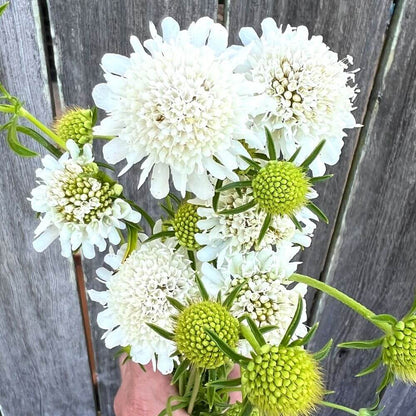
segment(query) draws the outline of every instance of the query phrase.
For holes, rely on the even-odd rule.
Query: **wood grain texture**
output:
[[[90,416],[95,415],[95,411],[77,291],[72,271],[72,264],[60,256],[59,242],[55,244],[44,253],[37,254],[32,247],[33,232],[38,222],[27,198],[35,184],[35,169],[40,166],[40,159],[23,159],[13,154],[6,143],[3,131],[0,135],[0,163],[2,170],[0,177],[0,186],[2,197],[0,212],[2,223],[0,230],[0,336],[0,404],[5,416],[38,416],[49,415],[60,416],[73,415]],[[37,11],[30,0],[21,0],[12,4],[0,20],[0,79],[11,92],[22,99],[29,111],[48,123],[53,119],[41,39],[38,30]]]
[[[238,30],[244,26],[252,26],[261,35],[260,23],[266,17],[272,17],[284,27],[288,24],[292,26],[307,25],[310,34],[322,35],[328,46],[339,54],[340,59],[348,55],[354,56],[354,68],[362,68],[355,77],[361,91],[355,103],[357,109],[353,112],[358,123],[362,123],[382,47],[387,26],[390,19],[390,0],[372,0],[368,1],[354,0],[350,1],[340,0],[230,0],[230,30],[233,35],[234,41],[238,43]],[[300,255],[300,259],[303,263],[298,270],[318,279],[324,268],[325,262],[347,177],[360,131],[354,128],[353,130],[346,130],[348,136],[344,139],[345,143],[340,160],[337,165],[328,167],[328,172],[335,175],[331,180],[316,186],[319,196],[317,203],[330,219],[330,224],[318,223],[312,245]],[[308,298],[309,310],[312,306],[313,290]]]
[[[141,0],[114,1],[106,0],[77,0],[69,3],[63,0],[54,0],[49,2],[49,8],[55,53],[55,59],[62,100],[66,106],[77,105],[85,106],[92,105],[91,92],[96,83],[105,82],[99,65],[103,54],[109,52],[129,55],[132,51],[129,41],[130,35],[135,34],[142,40],[149,38],[148,23],[152,20],[157,26],[163,17],[171,16],[177,20],[182,27],[186,27],[193,21],[206,14],[215,19],[217,11],[217,2],[213,0],[206,1],[176,0],[172,1],[164,0],[151,1]],[[101,411],[102,416],[113,415],[113,400],[120,381],[117,361],[113,358],[116,350],[110,351],[106,349],[101,338],[103,331],[96,324],[97,313],[103,309],[91,301],[89,307],[95,351]],[[138,193],[137,186],[140,170],[136,168],[120,179],[127,194],[149,212],[155,214],[159,211],[149,191],[146,183]],[[87,281],[87,287],[102,290],[104,286],[95,280],[95,270],[103,265],[103,255],[99,255],[94,261],[84,261],[84,270]],[[95,149],[99,151],[99,144]]]
[[[353,167],[335,236],[325,280],[349,294],[377,313],[390,313],[400,318],[407,312],[412,302],[416,287],[414,272],[416,265],[415,253],[416,249],[416,200],[415,196],[416,180],[416,148],[415,139],[416,117],[416,73],[414,63],[416,59],[416,42],[414,38],[414,28],[416,21],[416,2],[412,0],[398,3],[370,102],[369,108]],[[369,405],[372,401],[375,383],[380,381],[380,373],[354,380],[353,375],[370,363],[376,352],[350,352],[335,349],[328,360],[327,367],[328,388],[338,390],[332,398],[354,407]],[[321,344],[323,339],[333,337],[336,342],[358,339],[369,339],[379,333],[341,305],[323,296],[317,308],[317,319],[321,324],[317,338]],[[384,399],[389,408],[383,414],[413,416],[416,403],[416,393],[400,383],[386,392]],[[322,415],[334,415],[339,413],[327,411]]]

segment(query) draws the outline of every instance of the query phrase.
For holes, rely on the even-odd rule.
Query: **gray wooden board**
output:
[[[163,17],[171,16],[178,20],[182,27],[186,27],[194,20],[206,15],[216,19],[217,2],[213,0],[205,1],[177,0],[173,1],[163,0],[154,1],[132,0],[115,2],[110,0],[76,1],[53,0],[49,2],[49,8],[55,52],[55,59],[62,97],[66,106],[77,105],[85,106],[92,105],[91,91],[96,84],[104,81],[99,64],[104,53],[109,52],[129,55],[132,51],[129,42],[130,35],[135,34],[142,40],[149,38],[148,22],[153,21],[157,26]],[[103,416],[113,415],[113,399],[119,384],[118,364],[113,357],[116,350],[107,351],[101,338],[104,331],[96,325],[96,315],[103,307],[90,301],[89,308],[94,343],[101,411]],[[151,197],[146,184],[138,193],[137,188],[139,169],[133,169],[119,179],[124,186],[126,193],[151,213],[158,212],[155,201]],[[84,270],[87,281],[87,287],[102,290],[104,286],[95,280],[95,270],[103,264],[103,256],[99,256],[93,261],[84,261]]]
[[[238,43],[238,29],[244,26],[252,26],[261,35],[260,22],[266,17],[273,17],[282,27],[303,25],[307,26],[311,35],[322,35],[326,44],[339,54],[340,59],[348,55],[354,58],[353,68],[362,68],[355,77],[361,91],[355,103],[357,108],[354,112],[357,123],[362,123],[383,43],[384,36],[390,17],[390,0],[380,0],[363,1],[357,0],[256,0],[230,0],[230,30],[234,35],[234,41]],[[335,175],[331,180],[316,186],[319,196],[317,203],[329,218],[330,224],[319,223],[311,246],[301,254],[300,259],[303,263],[298,270],[318,279],[324,267],[326,257],[344,188],[359,134],[359,129],[345,130],[348,135],[344,140],[345,144],[338,165],[328,167],[328,172]],[[314,291],[310,291],[307,301],[309,310],[311,310]]]
[[[399,318],[405,314],[412,304],[416,286],[414,271],[416,266],[415,214],[416,158],[415,132],[416,122],[416,42],[414,36],[414,28],[416,21],[416,1],[412,0],[400,2],[396,11],[376,80],[358,149],[353,165],[337,228],[324,279],[363,303],[377,313],[390,313]],[[358,379],[352,377],[369,363],[377,352],[334,350],[326,363],[328,388],[338,390],[333,398],[353,407],[365,406],[371,403],[376,382],[380,382],[380,373]],[[313,349],[326,338],[333,337],[336,342],[358,339],[369,339],[380,332],[363,323],[362,319],[335,301],[323,296],[318,304],[316,318],[321,324]],[[384,399],[388,409],[383,414],[411,416],[415,413],[416,391],[398,383],[393,389],[387,389]],[[323,411],[322,415],[339,414],[334,411]]]
[[[0,186],[2,197],[0,212],[2,223],[0,230],[0,345],[0,404],[5,416],[68,415],[93,416],[95,412],[84,336],[76,287],[71,263],[61,257],[58,242],[42,254],[36,253],[32,246],[33,232],[38,222],[27,198],[35,184],[35,169],[40,166],[40,159],[23,159],[13,154],[6,143],[3,131],[0,135],[0,163],[2,170],[0,177]],[[50,123],[52,112],[44,60],[44,54],[37,19],[30,0],[21,0],[12,4],[0,20],[0,80],[11,92],[25,101],[26,107],[38,117]]]

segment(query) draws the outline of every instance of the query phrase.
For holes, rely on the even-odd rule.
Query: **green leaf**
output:
[[[44,137],[34,130],[30,128],[25,126],[17,125],[16,128],[17,132],[27,135],[35,140],[39,143],[47,150],[53,155],[57,158],[61,157],[62,156],[62,152],[51,144],[49,141],[44,138]],[[97,165],[100,163],[96,161]]]
[[[329,220],[322,210],[313,203],[309,201],[307,205],[306,206],[311,212],[318,216],[318,218],[327,224],[329,223]]]
[[[260,244],[266,233],[270,225],[272,219],[272,215],[271,214],[267,214],[264,221],[257,240],[257,246],[260,246]]]
[[[302,314],[303,308],[303,300],[301,296],[299,294],[297,308],[294,315],[292,320],[280,344],[283,346],[287,346],[289,343],[294,333],[300,322]]]
[[[268,128],[266,127],[265,126],[265,130],[267,142],[267,146],[270,160],[276,160],[277,158],[275,146],[273,140],[273,138]]]
[[[261,168],[261,167],[258,163],[253,160],[241,155],[240,154],[240,158],[244,160],[245,162],[249,164],[249,166],[253,168],[256,172],[260,170]]]
[[[288,162],[292,162],[293,163],[298,155],[301,149],[301,147],[298,147],[294,153],[293,154],[288,161]]]
[[[215,332],[210,329],[206,327],[204,329],[205,331],[217,345],[220,350],[226,355],[235,363],[239,364],[244,367],[245,366],[250,362],[250,359],[244,356],[237,353],[220,338],[219,337]]]
[[[95,126],[96,122],[97,122],[98,114],[98,110],[96,106],[93,106],[90,111],[91,111],[92,119],[92,127]]]
[[[326,140],[322,140],[315,148],[310,154],[304,161],[300,166],[301,167],[305,169],[309,168],[309,166],[316,158],[319,154],[325,144]]]
[[[7,142],[9,146],[14,152],[20,156],[25,157],[34,157],[39,155],[35,152],[22,145],[18,140],[17,133],[17,127],[16,123],[18,118],[14,118],[8,127],[7,138]]]
[[[252,155],[256,158],[262,160],[268,161],[269,159],[266,155],[261,153],[256,152]]]
[[[371,318],[371,321],[374,323],[387,323],[393,326],[397,323],[397,319],[393,316],[389,314],[382,314],[378,315],[375,315],[377,316]]]
[[[219,212],[219,214],[226,215],[232,215],[240,213],[248,210],[254,207],[257,203],[254,199],[248,203],[232,209],[224,210]]]
[[[213,208],[216,213],[218,209],[218,203],[220,195],[220,192],[218,192],[218,189],[220,189],[223,183],[223,180],[217,180],[215,187],[215,192],[212,201]]]
[[[161,204],[160,203],[160,207],[167,213],[170,218],[174,218],[175,216],[175,215],[174,211],[173,211],[165,205]]]
[[[96,164],[101,167],[112,171],[113,172],[115,172],[115,168],[112,166],[108,164],[103,162],[95,161]]]
[[[317,322],[312,326],[308,332],[304,337],[294,341],[289,345],[291,346],[301,346],[305,345],[312,339],[316,332],[319,326],[319,323]]]
[[[244,281],[238,285],[228,294],[226,298],[222,304],[225,308],[230,309],[235,299],[238,295],[242,288],[244,286],[246,282]]]
[[[382,358],[380,357],[379,357],[367,367],[354,376],[356,377],[360,377],[373,373],[379,366],[382,362]]]
[[[384,337],[374,340],[354,341],[341,343],[337,345],[338,348],[359,349],[365,350],[366,349],[372,349],[376,348],[382,344]]]
[[[296,215],[289,215],[289,217],[294,224],[296,228],[300,231],[302,231],[303,230],[302,226],[295,216]]]
[[[184,359],[177,368],[172,378],[171,383],[172,385],[176,384],[176,383],[179,379],[184,373],[187,369],[190,364],[190,361],[186,359]]]
[[[245,188],[251,186],[251,180],[248,180],[244,181],[239,181],[230,183],[219,188],[217,188],[215,192],[221,192],[232,189],[239,188]]]
[[[217,380],[211,381],[208,383],[209,385],[219,389],[220,388],[237,387],[241,385],[241,378],[237,378],[235,379]]]
[[[0,6],[0,17],[3,14],[9,5],[9,2],[6,2],[6,3]]]
[[[255,323],[250,316],[246,315],[244,317],[249,326],[250,330],[256,341],[260,346],[260,347],[266,344],[266,342],[262,334],[259,330]]]
[[[173,237],[175,234],[175,232],[173,231],[161,231],[161,232],[154,234],[143,242],[146,243],[161,238],[169,237]]]
[[[149,214],[142,208],[133,201],[123,196],[123,199],[130,204],[132,208],[133,208],[140,213],[149,225],[151,229],[153,229],[155,224],[155,222]]]
[[[174,339],[174,334],[154,324],[150,323],[146,323],[146,325],[147,325],[159,335],[171,341],[175,340]]]
[[[325,358],[326,358],[329,353],[333,343],[333,341],[331,338],[326,345],[320,350],[317,352],[313,354],[314,358],[319,361],[324,359]]]
[[[333,177],[335,175],[331,174],[326,175],[320,176],[310,178],[309,181],[312,185],[318,183],[318,182],[322,182],[327,180]]]
[[[181,312],[187,307],[184,305],[180,302],[174,298],[167,296],[166,297],[166,298],[171,305],[180,312]]]
[[[411,316],[416,312],[416,295],[412,305],[410,309],[403,319],[409,318]]]
[[[126,224],[127,232],[127,248],[123,258],[123,261],[134,251],[137,246],[138,232],[139,230],[135,227],[130,226],[132,225]]]
[[[243,401],[242,408],[240,414],[240,416],[251,416],[253,408],[252,404],[251,404],[247,398],[246,397]]]
[[[188,258],[189,258],[191,262],[191,266],[194,271],[196,271],[197,267],[195,256],[194,252],[191,250],[187,250]]]
[[[278,328],[278,326],[274,325],[265,325],[267,326],[260,327],[259,330],[261,333],[261,334],[265,334],[274,330]]]
[[[204,301],[209,300],[209,295],[202,281],[198,275],[195,275],[196,280],[201,296]]]
[[[381,382],[376,391],[376,394],[379,395],[386,387],[394,382],[395,377],[393,373],[393,372],[388,369],[385,374]]]

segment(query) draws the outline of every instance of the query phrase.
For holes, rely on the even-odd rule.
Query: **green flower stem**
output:
[[[63,140],[51,130],[37,119],[30,113],[22,107],[18,111],[18,115],[25,118],[32,123],[53,140],[57,145],[66,150],[66,145],[64,140]]]
[[[260,353],[261,347],[248,327],[242,324],[240,324],[240,331],[241,333],[244,337],[250,344],[252,346],[256,353]]]
[[[349,307],[356,312],[379,328],[385,332],[390,330],[391,326],[387,323],[377,322],[372,319],[376,317],[376,314],[358,302],[342,292],[334,288],[323,282],[313,278],[303,275],[296,273],[289,277],[289,280],[300,283],[303,283],[307,285],[323,292],[339,301]]]
[[[200,368],[196,367],[195,368],[194,382],[191,397],[189,402],[187,411],[190,416],[192,413],[199,390],[201,379],[201,372]]]
[[[352,415],[359,416],[359,415],[358,411],[354,410],[344,406],[329,402],[325,401],[323,401],[322,400],[321,405],[339,410],[341,410],[347,413]]]

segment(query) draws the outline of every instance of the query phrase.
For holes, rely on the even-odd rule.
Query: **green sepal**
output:
[[[329,220],[328,218],[323,212],[320,208],[313,203],[309,201],[305,208],[307,208],[313,213],[318,216],[318,218],[327,224],[329,224]]]
[[[201,279],[198,275],[195,275],[197,286],[198,284],[199,291],[203,300],[205,301],[209,300],[209,295]]]
[[[309,178],[309,181],[312,185],[318,183],[318,182],[322,182],[327,180],[333,177],[335,175],[331,174],[326,175],[320,176]]]
[[[250,330],[256,341],[260,346],[260,347],[266,344],[266,341],[263,336],[259,329],[251,317],[245,314],[244,318],[249,326]]]
[[[54,156],[57,158],[61,157],[63,153],[58,149],[55,147],[41,135],[37,132],[34,130],[30,128],[25,126],[17,125],[16,128],[17,132],[19,132],[29,136],[35,140],[39,143]],[[94,162],[98,165],[100,164],[96,162]]]
[[[305,345],[312,339],[316,332],[319,326],[319,323],[317,322],[312,326],[306,335],[302,338],[296,340],[289,344],[289,346],[301,346]]]
[[[303,300],[301,296],[299,294],[298,300],[297,307],[294,315],[288,328],[287,329],[285,334],[281,341],[280,345],[284,346],[288,345],[294,333],[300,322],[303,308]]]
[[[405,320],[413,315],[416,311],[416,297],[415,295],[415,300],[414,300],[412,305],[410,309],[406,315],[404,316],[403,320]]]
[[[379,396],[385,388],[394,382],[395,378],[394,373],[388,369],[385,374],[381,382],[376,391],[376,395]]]
[[[130,354],[131,350],[131,346],[126,346],[118,349],[116,353],[114,354],[114,358],[119,358],[121,355],[126,354],[126,358],[123,360],[122,364],[124,365],[127,361],[131,359],[131,355]],[[144,371],[146,371],[145,368]]]
[[[315,148],[310,154],[302,163],[300,166],[301,167],[305,169],[305,170],[309,168],[309,166],[316,158],[319,154],[325,144],[326,141],[324,140],[318,143],[318,144]]]
[[[173,341],[174,339],[174,334],[154,324],[150,323],[146,323],[146,325],[150,327],[153,330],[159,335],[168,340]]]
[[[258,163],[251,159],[244,156],[240,155],[240,158],[244,160],[247,164],[257,172],[261,169],[261,167]]]
[[[354,376],[356,377],[360,377],[373,373],[379,366],[382,362],[382,358],[380,357],[379,357],[367,367]]]
[[[382,324],[387,323],[392,326],[396,325],[397,321],[397,319],[393,316],[389,314],[379,314],[381,315],[377,315],[371,318],[371,321],[376,324],[376,325],[380,323]]]
[[[251,180],[247,180],[245,181],[239,181],[230,183],[216,189],[215,192],[221,192],[232,189],[239,188],[243,188],[251,186]]]
[[[39,155],[39,154],[29,149],[21,144],[18,139],[17,132],[17,118],[15,115],[10,122],[2,127],[8,129],[7,136],[7,142],[12,151],[18,155],[24,157],[35,157]]]
[[[378,347],[382,344],[384,337],[374,340],[354,341],[341,343],[336,346],[339,348],[356,349],[360,349],[364,350],[369,349],[373,349]]]
[[[97,164],[97,166],[113,171],[111,172],[115,172],[115,168],[108,164],[104,162],[97,161],[93,162]],[[60,151],[57,149],[56,149],[56,150]]]
[[[268,213],[266,216],[259,234],[259,236],[257,240],[257,246],[259,246],[265,235],[270,225],[272,219],[272,215]]]
[[[317,352],[316,351],[313,355],[316,360],[320,361],[326,358],[328,355],[331,349],[333,343],[333,339],[330,339],[325,345],[322,349]]]
[[[238,295],[242,288],[246,282],[244,281],[235,287],[228,295],[222,304],[225,308],[230,309],[235,299]]]
[[[160,204],[160,207],[167,213],[170,218],[174,218],[175,214],[173,210],[166,206],[167,205]]]
[[[127,248],[123,258],[123,263],[131,253],[135,250],[137,246],[138,234],[139,229],[129,224],[126,224],[127,234]]]
[[[362,408],[358,410],[358,415],[356,416],[376,416],[380,414],[384,409],[384,407],[377,409],[366,408]]]
[[[253,155],[253,157],[254,157],[261,160],[269,161],[269,158],[264,154],[257,152],[256,151]]]
[[[204,329],[205,331],[217,345],[219,349],[233,361],[233,362],[238,364],[244,367],[250,362],[250,359],[244,356],[239,354],[236,352],[229,346],[213,331],[209,328],[205,327]]]
[[[207,384],[214,387],[218,389],[223,388],[235,387],[239,387],[241,384],[241,378],[237,378],[235,379],[217,380],[211,381]]]
[[[299,146],[293,154],[288,161],[289,162],[293,163],[298,155],[301,149]]]
[[[291,214],[290,216],[289,214],[289,217],[295,226],[299,231],[302,231],[303,230],[302,226],[295,216],[296,215]]]
[[[268,325],[258,328],[261,334],[265,334],[274,330],[278,328],[278,326],[274,325]]]
[[[215,191],[214,195],[212,199],[212,205],[215,213],[218,209],[218,204],[220,196],[220,192],[218,192],[218,189],[222,187],[223,181],[224,180],[217,180],[216,184],[215,185]]]
[[[122,194],[122,199],[129,203],[131,206],[133,208],[138,212],[141,214],[148,224],[151,229],[153,229],[155,224],[155,222],[149,214],[142,208],[133,201],[127,198],[123,195]]]
[[[167,296],[166,297],[167,301],[176,309],[180,312],[181,312],[187,307],[184,305],[180,302],[174,298]]]
[[[96,106],[94,106],[90,109],[91,113],[91,119],[92,127],[94,127],[97,122],[98,116],[98,110]]]
[[[9,5],[10,2],[8,2],[4,3],[4,4],[0,6],[0,17],[3,14]]]
[[[184,373],[187,369],[190,364],[190,361],[186,359],[184,359],[177,368],[172,378],[171,383],[172,385],[176,384],[176,383],[179,379]]]
[[[170,396],[167,402],[166,408],[159,413],[158,416],[173,416],[174,411],[186,408],[188,406],[189,398],[190,397],[182,396]],[[172,406],[173,401],[178,403]]]
[[[146,243],[160,238],[171,237],[172,237],[176,234],[174,233],[176,232],[168,230],[170,231],[162,231],[158,233],[154,234],[150,237],[143,242]]]
[[[270,160],[277,160],[277,156],[275,147],[271,133],[267,127],[265,127],[265,130],[267,142],[267,147],[269,155]]]
[[[232,209],[220,211],[219,214],[224,215],[232,215],[240,213],[248,210],[252,208],[256,205],[256,201],[253,199],[248,203],[238,207]]]
[[[247,398],[244,398],[242,405],[242,410],[241,408],[240,416],[251,416],[253,408],[252,404],[250,402]]]

